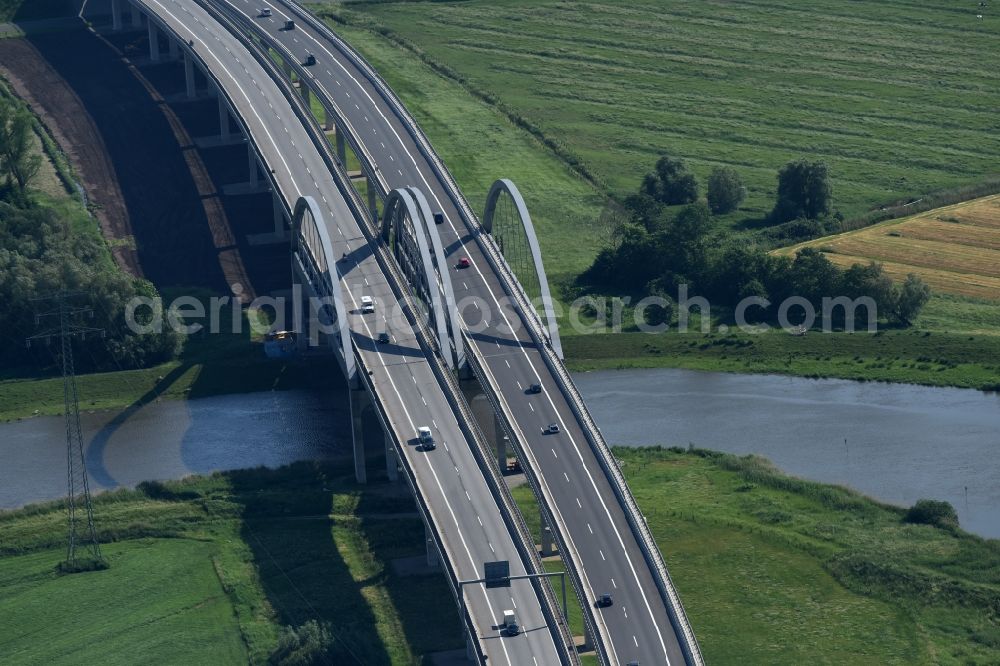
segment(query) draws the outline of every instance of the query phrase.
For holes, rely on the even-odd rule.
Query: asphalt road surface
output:
[[[464,218],[444,183],[439,178],[392,107],[336,42],[298,18],[287,5],[273,0],[212,0],[254,20],[261,30],[269,32],[293,53],[314,55],[317,63],[309,69],[321,89],[337,101],[391,188],[414,186],[425,192],[432,210],[444,212],[445,224],[438,226],[448,258],[457,302],[469,304],[459,313],[469,325],[486,324],[482,332],[471,335],[475,352],[484,362],[501,393],[501,397],[538,464],[537,471],[551,490],[557,510],[568,529],[562,534],[575,545],[590,605],[603,593],[613,594],[614,604],[596,611],[605,626],[613,658],[623,665],[636,659],[642,664],[684,664],[684,657],[666,606],[659,593],[651,571],[608,480],[588,442],[583,429],[527,331],[521,314],[499,304],[506,292],[476,243],[471,223]],[[525,391],[531,383],[541,383],[543,393],[529,396]],[[551,423],[559,424],[561,433],[549,435],[542,431]],[[456,267],[459,257],[469,257],[472,266],[461,270]],[[281,30],[286,20],[296,20],[295,30]],[[271,6],[272,17],[260,17],[260,9]]]
[[[418,342],[407,326],[395,325],[388,316],[395,298],[354,217],[317,149],[279,88],[235,36],[226,31],[192,0],[137,0],[147,11],[155,14],[195,50],[221,83],[263,153],[264,161],[273,169],[281,194],[292,208],[300,196],[312,196],[321,207],[336,256],[348,255],[340,265],[354,343],[373,372],[372,378],[391,421],[391,425],[416,476],[418,487],[444,540],[446,554],[461,579],[481,578],[483,561],[508,559],[514,575],[525,570],[479,467]],[[531,584],[521,580],[508,589],[485,590],[480,586],[467,586],[465,595],[490,664],[560,664],[560,659]],[[505,609],[516,609],[523,631],[516,637],[502,636],[497,626]],[[417,426],[430,426],[439,446],[429,452],[415,443]],[[365,294],[376,299],[376,313],[360,314],[360,298]],[[376,343],[378,329],[387,328],[392,338],[388,344]]]

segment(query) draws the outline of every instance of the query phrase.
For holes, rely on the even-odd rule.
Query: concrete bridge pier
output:
[[[389,482],[396,482],[399,478],[399,470],[398,461],[395,448],[389,435],[384,434],[386,471]]]
[[[122,28],[122,18],[120,0],[111,0],[112,24],[113,31],[120,31]]]
[[[367,196],[368,204],[371,216],[374,222],[378,223],[379,219],[378,215],[377,200],[375,188],[376,188],[375,184],[371,178],[367,178]]]
[[[231,132],[230,123],[230,113],[228,108],[228,104],[222,94],[218,94],[218,108],[220,131],[220,139],[223,141],[227,141],[230,137]]]
[[[344,137],[342,132],[338,130],[335,135],[336,151],[337,156],[341,163],[346,167],[346,146]]]
[[[328,107],[324,106],[324,130],[329,133],[335,129],[334,113]]]
[[[168,39],[168,52],[170,60],[176,60],[180,57],[180,53],[179,44],[175,39]]]
[[[595,650],[595,643],[593,634],[587,624],[585,622],[584,631],[583,642],[579,647],[579,652],[587,652]]]
[[[551,527],[546,519],[545,514],[540,510],[541,542],[541,556],[548,557],[555,554],[555,546]]]
[[[367,484],[367,477],[363,423],[362,416],[365,407],[370,405],[370,398],[366,389],[356,389],[352,388],[349,390],[350,396],[350,407],[352,430],[353,453],[356,483]]]
[[[194,63],[189,53],[185,52],[183,55],[185,78],[186,94],[188,99],[195,99],[197,94],[194,70]]]
[[[148,21],[147,26],[148,30],[149,52],[151,61],[156,62],[160,61],[159,38],[159,32],[154,22],[152,21]]]
[[[509,439],[505,434],[501,423],[498,417],[494,416],[494,434],[497,464],[502,474],[506,471]]]
[[[426,557],[427,565],[430,567],[438,565],[439,561],[439,554],[431,531],[425,521],[425,533]]]
[[[138,7],[134,4],[130,4],[131,14],[131,23],[132,27],[136,28],[140,28],[142,25],[142,15]]]
[[[276,192],[272,198],[273,208],[273,212],[274,234],[275,238],[282,239],[285,237],[285,213],[281,202]]]
[[[299,90],[308,109],[310,106],[310,102],[311,94],[309,86],[306,84],[305,80],[300,80]]]
[[[255,190],[259,187],[259,173],[257,156],[252,144],[248,140],[247,145],[248,158],[249,176],[249,183],[251,188]]]

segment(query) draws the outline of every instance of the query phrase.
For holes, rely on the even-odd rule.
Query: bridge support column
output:
[[[594,637],[588,625],[585,622],[584,631],[584,640],[582,645],[580,646],[579,651],[583,652],[587,652],[595,650],[595,644]]]
[[[324,107],[324,130],[328,132],[335,130],[334,116],[333,112],[327,107]]]
[[[112,26],[114,31],[120,31],[122,28],[122,21],[120,0],[111,0],[112,21],[113,25]]]
[[[196,96],[196,88],[194,72],[194,64],[189,53],[185,52],[183,56],[184,63],[185,77],[186,94],[189,99],[194,99]]]
[[[225,100],[223,95],[219,91],[218,98],[218,109],[220,129],[220,138],[223,140],[227,140],[230,135],[230,116],[227,103]]]
[[[365,389],[357,390],[349,389],[352,429],[353,451],[356,483],[367,484],[367,477],[362,412],[369,399]]]
[[[341,163],[346,167],[346,146],[344,137],[342,132],[338,130],[335,135],[336,151],[337,156]]]
[[[502,475],[507,468],[507,452],[508,438],[505,434],[499,418],[494,414],[494,423],[495,443],[497,464]]]
[[[154,22],[150,20],[148,23],[148,35],[150,59],[155,62],[160,61],[159,42],[159,32]]]
[[[430,529],[425,523],[426,560],[428,566],[436,566],[438,563],[438,551]]]
[[[371,178],[367,178],[367,188],[366,186],[368,203],[371,216],[374,222],[378,223],[378,212],[376,200],[375,184]]]
[[[300,80],[300,84],[299,89],[307,108],[311,108],[310,103],[311,94],[310,89],[304,80]]]
[[[131,13],[131,25],[136,28],[141,27],[142,23],[142,15],[139,9],[136,5],[132,4],[130,5]]]
[[[285,218],[283,209],[277,193],[274,193],[272,198],[273,206],[274,236],[280,238],[285,236]]]
[[[390,482],[394,482],[398,480],[399,476],[399,472],[397,458],[395,448],[389,435],[384,435],[386,463],[386,470],[387,476]]]
[[[179,57],[179,46],[178,42],[174,39],[168,37],[168,52],[170,60],[177,60]]]
[[[555,554],[555,547],[551,528],[549,525],[543,512],[540,511],[541,541],[541,554],[544,558]]]
[[[256,189],[259,184],[259,178],[257,157],[252,145],[248,140],[247,144],[250,188]]]

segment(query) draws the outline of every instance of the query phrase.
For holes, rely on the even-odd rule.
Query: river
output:
[[[745,375],[660,369],[607,371],[578,374],[575,378],[608,442],[623,445],[694,445],[739,454],[754,453],[767,457],[788,473],[819,481],[844,484],[879,499],[906,506],[923,497],[952,502],[965,530],[1000,539],[1000,396],[968,390],[761,375]],[[190,474],[262,465],[275,467],[298,460],[327,458],[349,450],[348,416],[343,392],[325,394],[293,391],[221,396],[185,401],[163,401],[125,412],[82,415],[91,488],[98,490],[133,485],[143,480],[177,478]],[[42,417],[0,425],[0,509],[58,497],[65,493],[64,427],[61,417]]]
[[[276,467],[299,460],[324,459],[349,450],[348,416],[343,392],[276,391],[247,394],[218,396],[184,401],[165,400],[115,414],[111,412],[83,413],[81,419],[91,491],[134,485],[147,479],[173,479],[220,470],[260,466]],[[0,425],[0,508],[9,508],[66,495],[65,427],[62,417],[39,417]]]
[[[1000,538],[1000,395],[970,390],[836,380],[818,380],[772,375],[746,375],[667,369],[602,371],[578,374],[574,377],[606,439],[612,444],[696,446],[739,454],[761,454],[789,474],[819,481],[847,485],[882,501],[907,506],[922,498],[946,500],[956,508],[963,529],[989,537]]]

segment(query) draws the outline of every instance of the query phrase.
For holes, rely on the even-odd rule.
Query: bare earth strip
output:
[[[823,238],[781,250],[781,254],[792,254],[804,247],[815,247],[822,250],[834,263],[842,266],[873,261],[881,262],[887,273],[897,279],[916,272],[935,289],[942,292],[989,299],[1000,299],[1000,194],[925,212],[912,217],[888,222],[860,230]]]
[[[24,39],[0,39],[0,72],[10,83],[19,97],[26,101],[41,118],[70,162],[91,202],[105,238],[128,241],[132,238],[131,224],[114,166],[101,134],[79,97],[30,42]],[[136,277],[144,275],[133,243],[115,243],[111,249],[119,266]]]

